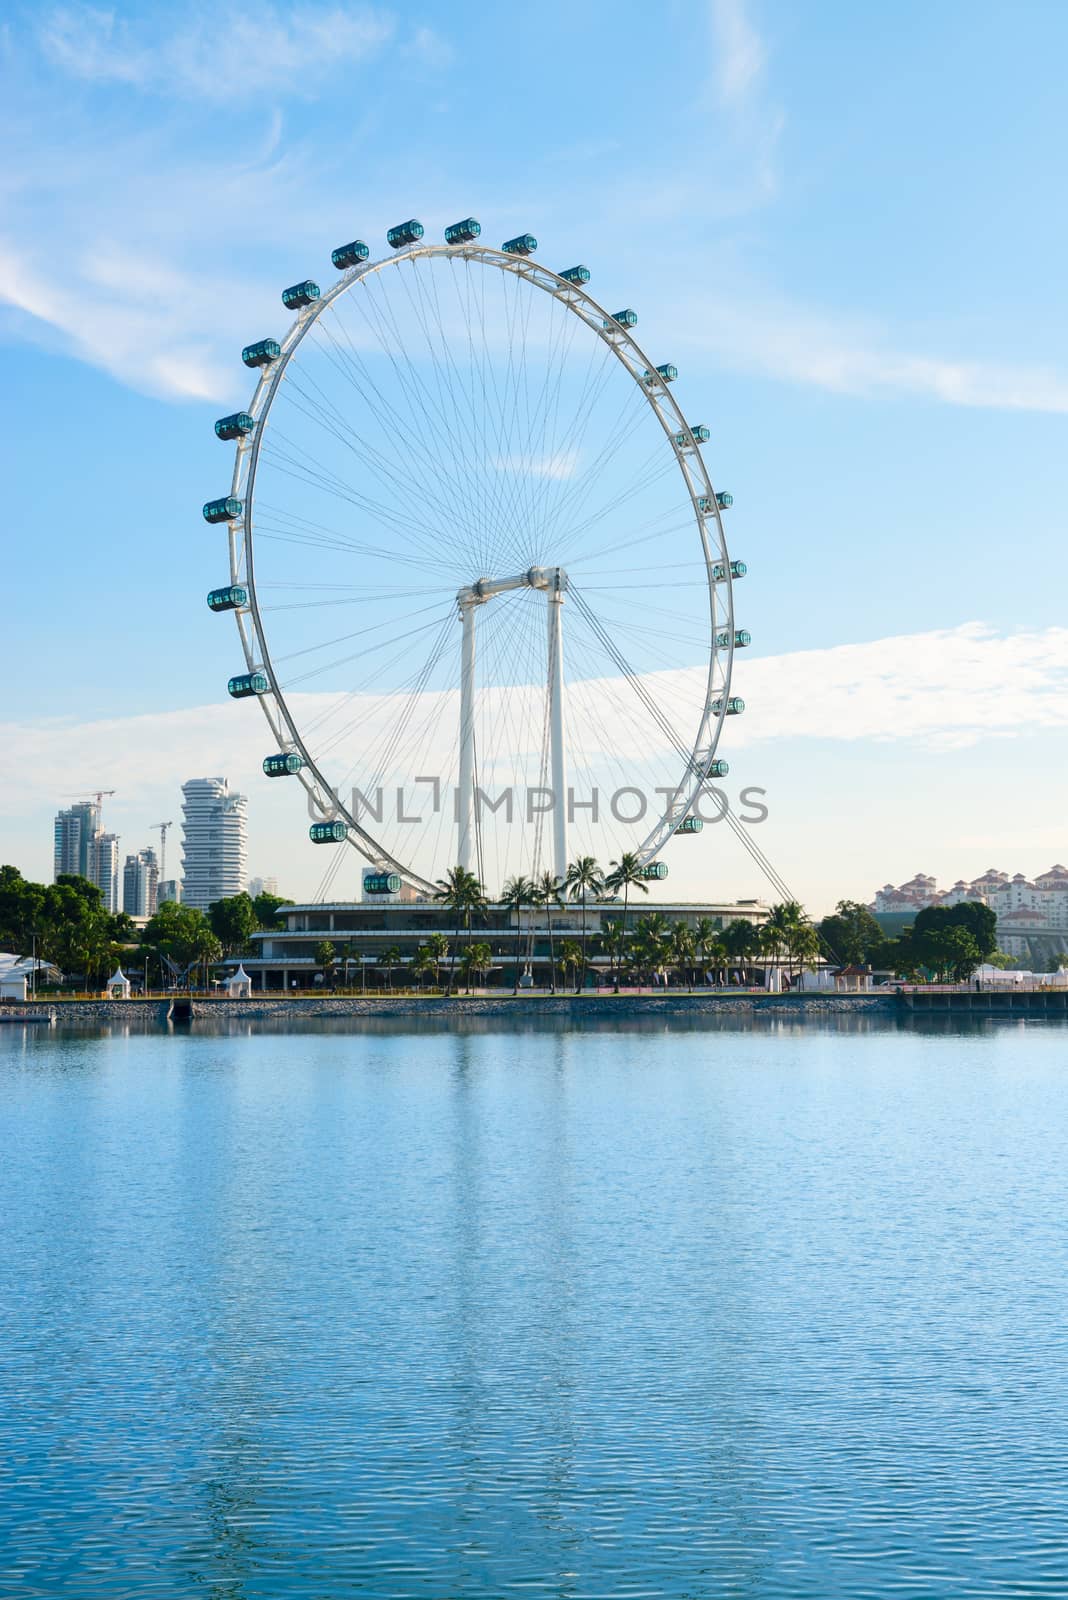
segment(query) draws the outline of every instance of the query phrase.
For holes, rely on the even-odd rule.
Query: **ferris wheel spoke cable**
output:
[[[381,648],[381,644],[377,643],[364,650],[355,652],[314,668],[296,678],[290,679],[282,687],[286,693],[313,678],[364,657]],[[400,635],[390,642],[396,643],[424,634],[438,625],[436,619]]]
[[[412,481],[403,481],[377,463],[362,447],[363,442],[350,427],[340,426],[334,421],[330,411],[297,387],[295,383],[290,388],[306,402],[290,399],[294,409],[319,422],[340,443],[352,452],[374,475],[392,486],[404,504],[425,502],[421,500],[419,486]],[[430,548],[430,541],[413,526],[410,520],[398,517],[388,504],[375,501],[356,490],[354,486],[339,479],[353,496],[358,496],[379,516],[394,520],[419,542]]]
[[[407,382],[400,378],[401,388],[413,413],[410,438],[418,441],[428,457],[432,456],[441,486],[448,486],[454,501],[453,512],[464,513],[464,496],[462,479],[457,478],[453,466],[438,447],[434,430],[427,427],[427,414],[433,414],[448,434],[449,425],[422,378],[411,356],[384,287],[380,285],[383,289],[380,303],[373,301],[369,289],[363,298],[362,305],[376,325],[380,340],[391,364],[399,378],[398,353],[405,363],[409,374]],[[414,416],[414,397],[417,393],[423,396],[421,417]],[[426,503],[434,504],[433,488],[428,486]],[[454,451],[450,461],[456,459]]]
[[[596,453],[591,467],[562,479],[565,485],[553,504],[545,531],[546,535],[559,524],[564,516],[573,517],[572,509],[588,476],[602,470],[605,463],[616,455],[624,442],[619,436],[627,413],[634,407],[635,422],[644,420],[648,408],[644,397],[629,387],[615,416],[603,431],[609,442]],[[599,366],[590,372],[574,412],[561,436],[561,444],[554,458],[562,466],[572,459],[577,464],[581,459],[586,439],[600,399],[612,378],[618,375],[618,363],[610,347],[601,345]]]
[[[426,347],[437,393],[437,408],[445,429],[447,453],[459,469],[456,515],[466,523],[471,516],[472,497],[464,494],[464,487],[473,481],[474,473],[468,450],[469,430],[463,425],[455,395],[439,360],[424,305],[416,302],[422,300],[421,289],[417,284],[417,296],[411,293],[404,262],[398,264],[397,276],[412,312],[420,327]],[[472,559],[479,560],[484,551],[484,530],[478,529],[476,517],[471,525]],[[446,363],[452,361],[446,343],[442,342]]]
[[[344,549],[352,554],[412,567],[425,571],[440,571],[440,559],[435,561],[428,556],[361,543],[324,524],[316,524],[308,519],[292,516],[267,507],[266,526],[270,532],[264,533],[264,521],[257,515],[257,536],[270,537],[272,541],[308,545],[320,545],[325,549]],[[261,587],[278,587],[283,585],[267,582]],[[309,585],[293,583],[291,587],[310,587]],[[319,585],[325,589],[335,585]]]
[[[724,816],[732,830],[776,891],[787,901],[795,898],[773,865],[727,803],[724,808]],[[639,695],[647,704],[665,735],[669,738],[678,753],[688,762],[691,758],[679,736],[623,657],[608,634],[603,633],[604,642]],[[578,595],[578,600],[596,631],[603,632],[587,603]]]
[[[317,416],[330,433],[349,449],[364,466],[390,491],[401,496],[403,504],[422,502],[423,492],[421,483],[411,478],[404,470],[393,467],[385,456],[349,424],[328,397],[317,400],[298,384],[296,380],[292,380],[289,388],[306,402],[303,406],[294,403],[296,409],[313,418]],[[390,509],[387,501],[382,510]]]
[[[381,419],[384,414],[389,426],[385,429],[386,439],[403,472],[410,472],[412,464],[410,451],[407,461],[402,457],[397,441],[401,438],[412,438],[412,425],[406,422],[384,396],[379,386],[367,374],[365,386],[355,374],[355,369],[366,374],[366,368],[356,353],[356,348],[347,329],[331,305],[330,311],[342,336],[346,339],[353,353],[354,360],[348,360],[329,327],[323,330],[339,357],[340,369],[362,400],[368,414],[375,413]],[[427,462],[431,475],[428,479],[421,478],[407,497],[413,504],[427,506],[436,504],[435,482],[445,479],[445,469],[440,460],[431,463]],[[368,396],[368,389],[375,398],[377,406],[372,406]]]
[[[468,491],[464,501],[474,529],[478,563],[483,568],[489,560],[490,532],[485,513],[484,495],[470,492],[478,482],[478,441],[476,409],[452,351],[451,343],[446,335],[435,273],[428,275],[434,296],[433,306],[422,280],[423,275],[413,269],[414,297],[402,273],[401,280],[423,332],[444,409],[448,394],[455,425],[452,435],[455,454],[463,460],[463,479]],[[439,363],[435,358],[439,349],[443,360]]]
[[[295,660],[324,649],[331,648],[338,644],[345,643],[355,638],[364,638],[386,627],[395,626],[397,618],[389,618],[380,623],[362,626],[358,629],[312,645],[278,655],[273,659],[278,663]],[[440,616],[441,604],[440,598],[433,603],[406,614],[403,620],[407,621],[414,617],[433,611]],[[339,665],[353,658],[345,656],[334,663],[326,663],[322,670],[326,670],[333,665]],[[376,650],[381,646],[376,642],[369,645],[369,650]],[[404,638],[411,636],[406,632],[397,637]],[[387,640],[387,644],[393,641]]]
[[[411,459],[405,459],[397,440],[411,436],[411,425],[402,418],[367,371],[346,328],[332,305],[330,311],[339,331],[349,344],[352,357],[342,350],[331,328],[320,321],[315,328],[333,348],[333,359],[323,345],[324,352],[359,396],[368,415],[376,415],[380,421],[384,418],[390,424],[383,431],[397,466],[402,475],[411,468]],[[425,498],[428,485],[420,483],[416,492]],[[375,397],[373,406],[370,396]]]
[[[388,524],[405,537],[411,537],[416,544],[424,546],[424,555],[432,555],[431,542],[406,519],[390,508],[362,494],[335,474],[319,471],[307,461],[302,460],[288,440],[284,440],[284,450],[278,447],[281,436],[276,433],[273,440],[261,450],[261,456],[277,470],[317,488],[339,500],[346,501],[365,511],[370,511],[380,520]]]
[[[586,531],[636,495],[645,487],[671,472],[672,461],[664,462],[662,443],[636,466],[631,476],[617,491],[611,500],[596,512],[588,515],[586,521],[580,520],[596,485],[627,445],[640,424],[645,420],[641,412],[637,412],[626,429],[621,422],[626,412],[621,412],[618,426],[610,435],[612,442],[599,453],[590,467],[573,481],[559,498],[555,511],[553,529],[567,516],[572,537]]]

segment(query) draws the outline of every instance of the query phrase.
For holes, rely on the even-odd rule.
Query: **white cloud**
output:
[[[57,7],[45,16],[38,31],[39,48],[52,65],[76,78],[181,96],[231,101],[236,97],[284,92],[300,95],[313,92],[322,77],[337,69],[370,59],[390,41],[396,29],[392,16],[365,6],[303,4],[280,8],[260,4],[251,14],[219,7],[190,15],[173,33],[155,38],[146,18],[123,19],[113,11],[86,5]]]
[[[954,747],[1045,732],[1068,732],[1068,627],[1007,634],[975,621],[950,629],[764,657],[737,656],[733,690],[746,699],[746,714],[728,723],[724,751],[768,741],[894,741],[929,748]],[[228,771],[242,782],[254,782],[268,735],[259,709],[226,702],[184,710],[95,721],[57,719],[0,724],[0,739],[12,768],[23,774],[20,784],[0,791],[0,814],[23,814],[34,805],[46,806],[69,788],[72,774],[92,770],[101,749],[109,751],[108,778],[126,799],[174,789],[191,772]],[[337,704],[337,693],[297,695],[291,702],[300,724],[308,725]],[[703,684],[703,670],[653,675],[647,680],[661,704],[671,704],[676,679]],[[441,725],[450,723],[442,700]]]
[[[919,354],[895,347],[885,330],[776,300],[755,301],[724,292],[704,294],[691,319],[692,339],[732,369],[845,394],[863,395],[884,392],[924,395],[947,404],[968,407],[1060,413],[1068,411],[1068,378],[1051,370]]]
[[[978,622],[957,628],[739,661],[734,687],[748,702],[745,714],[729,721],[722,749],[742,782],[752,781],[754,751],[775,779],[773,822],[760,842],[802,893],[822,907],[840,893],[864,893],[887,877],[886,853],[948,851],[982,838],[982,851],[1016,848],[1018,818],[1000,835],[992,834],[984,796],[970,780],[955,787],[943,765],[944,786],[925,795],[915,817],[904,806],[873,829],[863,784],[856,792],[857,827],[842,832],[840,800],[826,812],[818,799],[818,760],[807,760],[804,746],[893,742],[916,771],[942,750],[1044,734],[1055,752],[1068,729],[1068,628],[1008,634]],[[0,792],[5,858],[16,860],[31,875],[48,875],[51,817],[60,798],[98,770],[101,749],[108,752],[107,783],[118,792],[108,804],[107,824],[122,836],[124,851],[150,842],[149,825],[158,818],[178,816],[179,786],[188,776],[219,773],[250,795],[251,870],[279,872],[292,894],[311,894],[324,861],[304,844],[305,802],[295,784],[265,782],[259,767],[270,740],[259,707],[228,702],[166,713],[85,721],[66,719],[0,725],[0,741],[21,782]],[[693,892],[752,894],[762,889],[751,864],[715,832],[715,850],[694,858]],[[301,695],[290,703],[302,727],[334,704],[336,695]],[[816,789],[817,799],[804,802],[782,787],[782,772],[804,772],[803,790]],[[1043,852],[1063,855],[1055,804],[1041,839]],[[615,744],[636,773],[648,749],[626,755],[624,729]],[[662,694],[685,694],[694,685],[662,682],[653,686]],[[355,893],[356,863],[349,864],[341,894]],[[441,696],[442,738],[456,724]],[[850,769],[862,775],[866,765],[859,752]],[[986,863],[971,861],[966,870],[976,872]]]
[[[763,71],[766,55],[763,41],[747,15],[744,0],[711,0],[710,14],[715,50],[715,82],[720,100],[727,105],[736,105],[752,93]]]
[[[568,450],[544,455],[521,454],[498,457],[494,463],[497,470],[510,472],[547,480],[562,481],[572,478],[575,474],[579,459],[579,452],[576,446]]]

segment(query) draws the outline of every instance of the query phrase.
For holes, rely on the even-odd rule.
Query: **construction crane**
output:
[[[98,811],[102,806],[102,801],[104,797],[111,797],[118,791],[112,790],[99,790],[97,791],[89,791],[89,798],[95,800]],[[87,798],[83,790],[76,794],[68,794],[63,797],[83,799]]]
[[[161,884],[165,880],[166,840],[167,831],[173,826],[173,821],[166,821],[151,826],[154,830],[158,829],[160,834],[159,880]]]

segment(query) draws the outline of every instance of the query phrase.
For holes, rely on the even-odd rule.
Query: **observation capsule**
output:
[[[718,717],[722,712],[726,715],[738,715],[745,711],[745,702],[741,697],[733,696],[728,698],[725,702],[721,699],[714,700],[711,704],[710,709],[711,714]]]
[[[269,680],[263,672],[256,671],[251,673],[242,674],[231,677],[228,683],[228,693],[234,698],[243,698],[262,695],[269,691]]]
[[[272,339],[265,339],[244,348],[242,352],[242,360],[245,365],[251,368],[265,367],[280,356],[281,351],[279,343]]]
[[[390,872],[384,873],[365,873],[363,880],[364,893],[376,895],[395,894],[401,891],[402,881],[398,874]]]
[[[319,299],[321,291],[318,285],[312,280],[308,279],[284,289],[281,297],[285,307],[290,310],[307,307]]]
[[[339,819],[333,821],[313,823],[309,829],[309,838],[313,844],[326,844],[343,842],[347,837],[348,830],[345,822]]]
[[[248,413],[240,412],[218,419],[214,425],[216,434],[219,439],[225,441],[231,441],[247,435],[253,431],[255,424],[253,419]]]
[[[654,382],[657,375],[666,385],[676,380],[678,376],[678,368],[671,364],[664,364],[656,367],[653,373],[646,371],[644,375],[644,382],[649,383]]]
[[[206,503],[202,509],[202,515],[209,524],[215,524],[235,520],[240,517],[242,510],[242,501],[234,497],[226,497]]]
[[[717,492],[715,497],[720,510],[725,510],[730,508],[733,504],[733,495],[728,492]]]
[[[687,448],[698,444],[707,443],[710,438],[710,431],[705,425],[693,425],[693,426],[674,435],[674,442],[681,448]]]
[[[272,778],[293,775],[299,772],[303,766],[303,758],[295,752],[269,754],[262,762],[262,770],[267,777]]]
[[[504,242],[501,247],[503,253],[521,256],[527,256],[536,251],[538,244],[536,238],[530,234],[523,234]]]
[[[694,835],[703,830],[703,820],[699,817],[692,815],[687,815],[675,830],[676,835]]]
[[[729,763],[725,760],[721,758],[716,758],[709,765],[706,777],[726,777],[729,773]]]
[[[355,240],[333,250],[331,254],[332,265],[340,271],[348,269],[359,264],[368,258],[370,253],[368,245],[361,240]]]
[[[473,218],[468,218],[446,228],[444,235],[446,243],[450,245],[467,242],[471,242],[480,236],[481,230],[479,222]]]
[[[248,592],[244,586],[237,584],[211,590],[207,596],[207,605],[214,612],[234,610],[246,605],[248,601]]]
[[[561,271],[558,276],[569,283],[579,285],[588,283],[591,277],[590,270],[583,265],[577,265]]]
[[[751,635],[747,630],[739,629],[734,632],[733,639],[734,649],[746,648],[751,642]],[[716,634],[715,641],[716,646],[720,648],[727,648],[730,642],[731,635],[729,630],[722,630]]]
[[[736,579],[744,577],[747,572],[747,567],[745,562],[741,560],[731,560],[729,564],[730,577]],[[718,582],[726,581],[727,572],[722,562],[716,562],[712,568],[713,581]]]
[[[637,326],[638,316],[634,309],[626,308],[613,314],[611,320],[603,325],[610,330],[613,323],[625,327]]]
[[[643,880],[652,881],[660,881],[668,877],[668,868],[666,863],[657,861],[648,864],[640,869],[639,875]]]
[[[404,223],[391,228],[387,231],[387,242],[393,249],[397,249],[414,244],[424,236],[424,226],[416,219],[412,219]]]

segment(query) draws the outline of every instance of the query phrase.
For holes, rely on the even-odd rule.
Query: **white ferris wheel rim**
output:
[[[437,886],[377,840],[325,778],[292,713],[274,667],[256,589],[254,519],[256,479],[262,441],[289,364],[323,312],[365,278],[403,262],[431,258],[459,258],[510,273],[550,295],[579,318],[615,355],[655,414],[685,482],[700,540],[708,593],[710,632],[704,709],[674,795],[634,851],[643,867],[651,863],[692,809],[708,779],[716,754],[729,699],[735,641],[732,569],[719,504],[700,448],[668,384],[631,334],[582,287],[527,256],[510,254],[472,241],[455,244],[418,242],[344,270],[332,286],[299,311],[280,345],[280,355],[263,368],[247,412],[255,425],[250,433],[237,439],[230,494],[241,502],[241,515],[228,523],[230,584],[246,589],[248,598],[234,613],[248,671],[263,673],[270,687],[257,697],[281,753],[297,753],[302,763],[297,775],[309,798],[309,808],[325,820],[341,820],[347,827],[347,841],[376,870],[395,873],[418,892],[433,893]],[[708,525],[714,527],[713,549]],[[722,615],[716,608],[722,593]],[[725,631],[726,644],[716,642]]]

